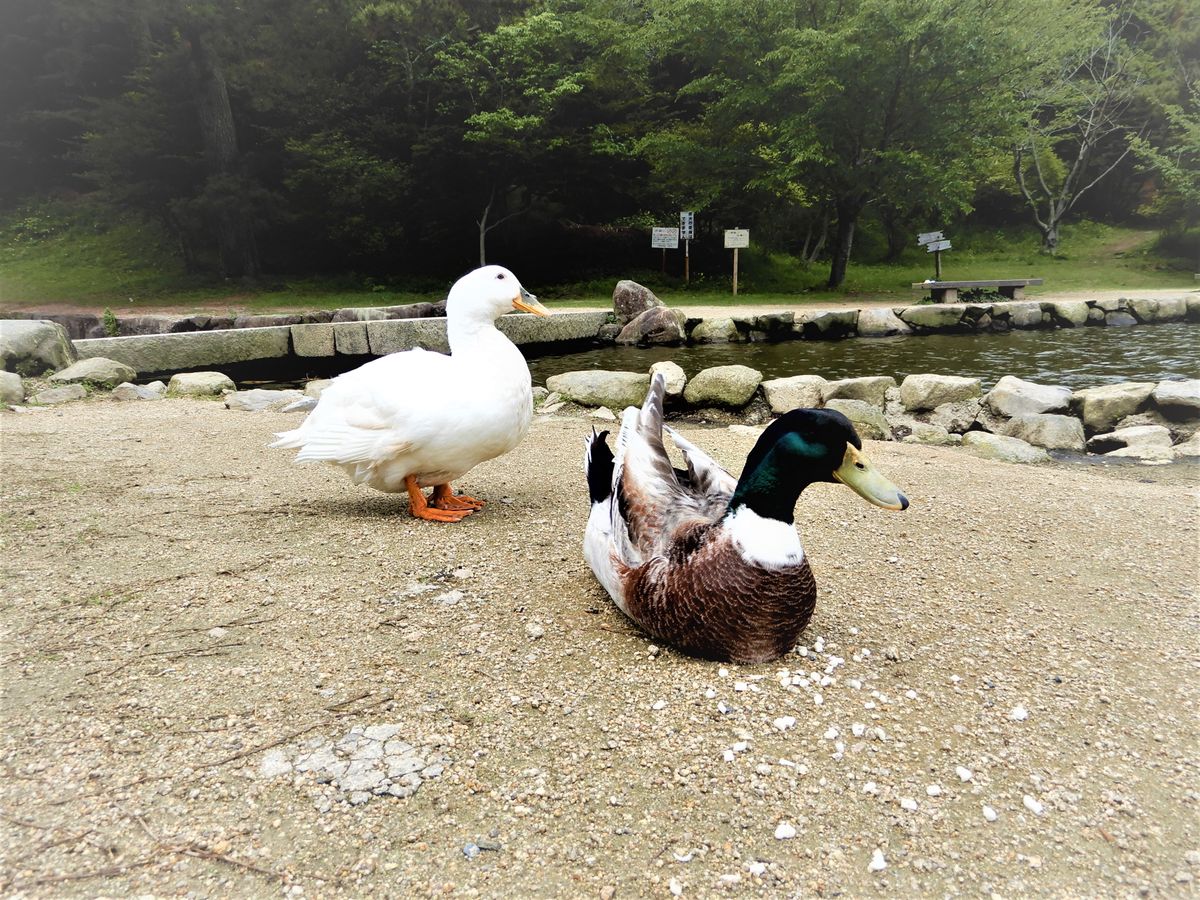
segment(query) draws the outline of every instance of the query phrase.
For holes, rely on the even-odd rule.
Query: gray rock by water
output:
[[[1118,450],[1129,448],[1141,450],[1146,449],[1169,449],[1172,444],[1171,432],[1166,427],[1157,425],[1143,425],[1126,427],[1092,437],[1086,444],[1089,452],[1106,454]]]
[[[1053,301],[1049,303],[1052,314],[1057,321],[1074,327],[1086,324],[1089,317],[1089,307],[1086,301],[1080,300],[1076,301]]]
[[[1164,381],[1157,384],[1151,394],[1151,399],[1155,407],[1168,417],[1192,419],[1200,418],[1200,378],[1176,381]]]
[[[25,377],[31,377],[67,367],[77,359],[76,351],[63,326],[46,320],[28,320],[6,319],[0,321],[0,368]]]
[[[1197,432],[1188,439],[1173,446],[1173,454],[1177,457],[1190,457],[1188,458],[1200,457],[1200,432]]]
[[[824,388],[828,383],[825,378],[815,375],[799,375],[763,381],[761,385],[763,393],[770,407],[771,412],[778,415],[797,408],[816,408],[821,406]]]
[[[1002,434],[1020,439],[1033,445],[1051,449],[1082,451],[1086,445],[1083,424],[1077,417],[1055,414],[1024,414],[1012,418],[1003,428]]]
[[[1017,438],[980,431],[972,431],[963,435],[962,444],[981,457],[1016,463],[1036,463],[1049,461],[1049,456],[1045,449],[1037,447]]]
[[[1048,386],[1022,380],[1014,376],[1003,376],[983,399],[983,404],[999,416],[1012,417],[1027,414],[1054,413],[1066,412],[1069,408],[1072,394],[1069,388],[1058,386]]]
[[[631,280],[621,280],[616,284],[613,294],[613,307],[619,324],[624,325],[628,323],[641,313],[650,308],[664,305],[660,299],[649,289]]]
[[[975,425],[981,414],[982,408],[978,400],[973,399],[941,404],[925,416],[929,424],[940,426],[952,433],[962,434],[968,431]]]
[[[168,385],[168,394],[187,396],[213,396],[222,394],[226,389],[231,391],[236,389],[234,382],[227,376],[219,372],[193,372],[173,375]]]
[[[846,416],[853,424],[861,438],[872,440],[895,440],[891,428],[879,406],[863,400],[836,398],[825,402],[825,408],[835,410]]]
[[[872,404],[882,410],[888,389],[896,387],[895,379],[890,376],[866,376],[826,382],[821,399],[827,404],[831,399],[842,399],[859,400]]]
[[[685,340],[684,326],[686,317],[682,310],[677,310],[662,306],[657,306],[645,310],[625,325],[615,339],[616,344],[679,345]]]
[[[132,367],[120,362],[102,357],[92,357],[80,360],[51,376],[49,380],[55,383],[69,384],[76,383],[97,385],[111,388],[121,383],[132,381],[138,374]]]
[[[737,327],[733,319],[728,317],[706,318],[695,326],[690,333],[690,340],[694,343],[731,343],[740,341],[740,335]]]
[[[555,392],[572,401],[587,406],[606,406],[614,410],[622,410],[629,406],[640,406],[649,388],[650,376],[645,373],[593,370],[566,372],[548,378],[546,385],[551,392]]]
[[[741,365],[729,365],[705,369],[695,375],[687,384],[684,391],[685,400],[690,404],[697,406],[718,406],[738,408],[749,402],[763,379],[760,371]]]
[[[1120,420],[1140,410],[1147,401],[1155,387],[1153,382],[1125,382],[1078,390],[1074,393],[1073,406],[1082,418],[1086,429],[1092,432],[1110,431]]]
[[[865,308],[859,311],[857,326],[858,335],[862,337],[884,337],[911,333],[913,329],[889,308]]]
[[[961,444],[962,436],[958,434],[952,434],[943,427],[920,422],[914,422],[911,427],[911,433],[902,438],[902,442],[930,445],[942,445]]]
[[[4,371],[0,373],[0,404],[18,404],[24,402],[25,394],[23,383],[21,377],[15,373]]]
[[[962,329],[962,307],[955,305],[935,304],[908,307],[900,311],[899,317],[917,331],[934,331],[957,330]]]
[[[163,390],[126,382],[115,387],[111,394],[111,399],[118,401],[157,400],[163,399]],[[161,382],[154,383],[161,386]]]
[[[676,399],[682,397],[687,380],[686,373],[677,363],[670,361],[660,361],[651,365],[648,373],[652,376],[661,373],[664,378],[665,396],[670,399]]]
[[[951,403],[979,398],[981,391],[981,381],[977,378],[972,378],[923,373],[906,376],[900,386],[900,400],[906,410],[913,411],[931,410],[946,403]]]

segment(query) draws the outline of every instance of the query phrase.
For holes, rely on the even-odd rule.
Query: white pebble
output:
[[[667,701],[663,700],[658,700],[652,705],[651,709],[655,711],[659,711],[665,709],[668,705]]]
[[[856,722],[851,725],[852,734],[856,737],[861,737],[864,735],[866,728],[865,724]]]
[[[823,696],[819,693],[815,693],[811,696],[815,705],[823,705]]]
[[[1035,815],[1040,816],[1044,814],[1045,809],[1042,803],[1032,796],[1027,794],[1023,798],[1023,803],[1026,808]]]
[[[912,798],[902,798],[900,801],[901,808],[907,811],[916,811],[918,808],[918,804],[916,800]]]
[[[726,714],[729,712],[729,708],[724,701],[718,701],[717,707],[717,711],[722,714]]]
[[[766,864],[759,861],[753,861],[745,865],[747,872],[754,876],[761,876],[766,872],[767,868]]]
[[[747,682],[743,681],[735,681],[734,686],[735,692],[745,692],[749,686]]]
[[[985,819],[989,822],[993,822],[997,820],[998,816],[997,812],[991,806],[984,804],[982,807],[982,813]]]
[[[926,787],[926,794],[931,797],[936,797],[941,795],[942,791],[941,787],[937,784],[932,784]]]
[[[862,686],[862,682],[858,679],[850,679],[846,682],[852,689],[859,690]]]
[[[528,637],[535,640],[544,636],[544,629],[540,624],[530,622],[525,627],[525,631]]]
[[[796,718],[789,715],[787,715],[776,718],[773,722],[774,727],[780,731],[787,731],[796,725]]]
[[[774,835],[777,840],[785,840],[794,838],[797,833],[796,828],[790,823],[782,820],[777,826],[775,830]]]
[[[683,886],[677,878],[672,877],[669,882],[669,889],[672,895],[679,896],[683,894]]]
[[[734,752],[730,749],[723,750],[723,757],[724,761],[729,762],[733,762],[735,758]]]
[[[712,699],[716,697],[716,693],[715,689],[709,688],[705,692],[705,697],[708,699]]]
[[[918,698],[917,691],[910,689],[905,692],[905,697],[911,700],[915,700]]]
[[[829,740],[835,740],[839,735],[839,730],[835,727],[831,726],[824,734],[824,739]]]
[[[1023,721],[1027,719],[1029,715],[1028,710],[1021,705],[1017,705],[1010,711],[1009,715],[1010,719],[1017,721]]]
[[[862,788],[863,793],[869,794],[875,797],[879,792],[876,783],[872,781],[867,781]]]
[[[718,674],[720,678],[725,678],[729,677],[729,670],[723,667],[718,669]]]
[[[960,780],[964,782],[972,781],[973,773],[970,769],[960,765],[956,767],[955,771]]]
[[[881,849],[876,848],[873,852],[871,860],[868,865],[868,870],[872,872],[877,872],[886,869],[887,863],[883,853]]]

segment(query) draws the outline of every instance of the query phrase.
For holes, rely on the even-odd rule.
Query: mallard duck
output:
[[[584,557],[619,609],[650,634],[690,654],[715,660],[750,663],[772,660],[790,651],[813,613],[817,587],[792,519],[795,505],[803,489],[816,482],[841,482],[875,505],[896,511],[908,508],[908,499],[865,459],[860,439],[848,419],[836,410],[796,409],[778,418],[760,436],[737,479],[668,426],[666,430],[686,460],[686,470],[673,468],[663,444],[663,376],[655,375],[642,409],[628,408],[623,416],[614,454],[607,444],[607,432],[592,433],[584,463],[591,505],[584,541]]]
[[[413,516],[440,522],[457,522],[484,506],[484,501],[454,493],[450,484],[478,464],[514,449],[527,432],[532,416],[531,375],[520,350],[494,326],[499,315],[514,309],[545,317],[549,312],[508,269],[490,264],[461,277],[450,290],[447,300],[447,332],[451,355],[416,349],[383,356],[337,377],[321,395],[314,409],[297,429],[277,434],[272,447],[298,448],[297,461],[325,461],[342,467],[354,482],[386,492],[407,491]],[[428,500],[421,488],[434,487]]]

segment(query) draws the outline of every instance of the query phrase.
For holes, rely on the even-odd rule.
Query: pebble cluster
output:
[[[415,794],[423,782],[440,776],[449,760],[434,743],[418,747],[398,738],[404,727],[396,724],[380,724],[369,726],[356,726],[337,740],[315,737],[302,745],[270,750],[264,755],[258,770],[262,777],[300,776],[310,778],[318,784],[331,785],[341,801],[354,805],[366,804],[373,797],[387,796],[405,799]],[[323,794],[316,803],[319,812],[331,809],[332,799]]]

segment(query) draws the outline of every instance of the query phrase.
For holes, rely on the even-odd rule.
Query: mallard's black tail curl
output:
[[[611,496],[614,464],[614,456],[607,442],[608,430],[597,432],[594,428],[588,444],[585,459],[585,471],[591,503],[604,502]]]

